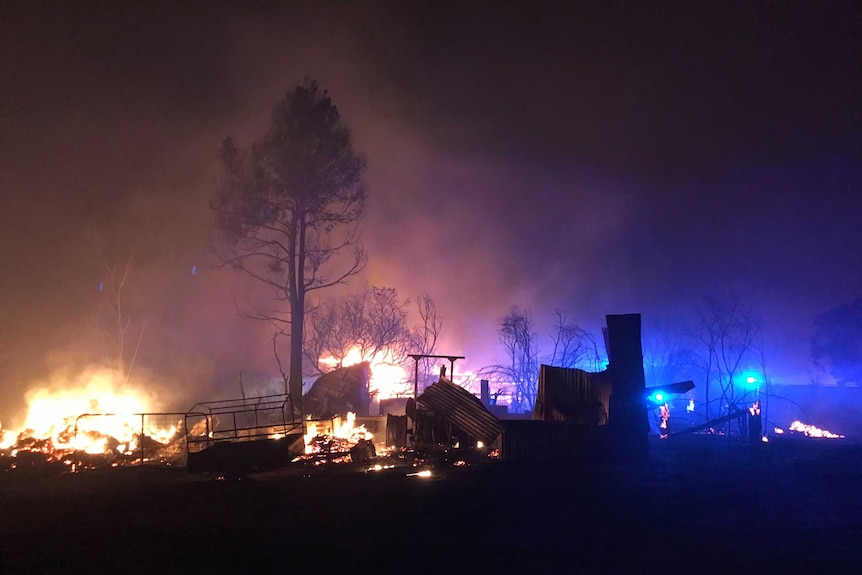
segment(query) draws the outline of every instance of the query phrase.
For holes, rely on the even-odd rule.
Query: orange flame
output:
[[[803,422],[797,420],[792,423],[789,430],[803,433],[806,437],[825,438],[843,438],[846,436],[833,433],[827,430],[821,429],[815,426],[802,423]]]
[[[399,397],[410,389],[411,375],[401,366],[385,361],[386,353],[378,354],[372,357],[367,354],[365,358],[358,346],[352,346],[340,362],[334,357],[321,358],[319,362],[332,368],[340,364],[345,367],[359,364],[366,361],[370,363],[371,376],[369,384],[369,393],[378,400]]]
[[[4,430],[0,434],[0,449],[19,449],[43,452],[49,460],[63,460],[69,453],[106,454],[111,452],[123,455],[133,454],[138,449],[141,432],[158,442],[166,442],[178,432],[176,426],[160,428],[149,425],[144,429],[141,414],[152,412],[154,403],[150,395],[142,390],[118,384],[114,371],[93,368],[72,379],[60,378],[51,385],[32,389],[26,395],[27,413],[18,431]],[[110,414],[110,416],[88,417],[87,414]]]
[[[365,429],[364,425],[356,426],[355,421],[356,415],[352,412],[348,412],[345,419],[338,417],[328,420],[306,421],[306,433],[304,437],[305,443],[305,454],[311,454],[315,452],[314,439],[320,437],[329,437],[343,440],[349,446],[355,445],[361,440],[373,440],[373,435]]]

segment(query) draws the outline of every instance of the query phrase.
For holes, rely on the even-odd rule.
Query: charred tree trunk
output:
[[[610,401],[608,425],[613,448],[620,456],[638,458],[646,457],[648,449],[648,434],[649,426],[644,402],[646,389],[641,338],[641,316],[638,314],[606,315],[609,361],[609,370],[613,379],[613,389]]]

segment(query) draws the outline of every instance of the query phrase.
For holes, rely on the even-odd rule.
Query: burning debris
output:
[[[68,471],[75,472],[88,469],[134,465],[156,461],[167,465],[179,463],[184,450],[181,444],[182,434],[179,427],[181,423],[178,419],[163,428],[145,422],[156,414],[138,414],[127,416],[111,414],[86,414],[76,417],[68,417],[47,436],[30,428],[18,433],[4,433],[4,442],[0,447],[0,451],[9,461],[7,469],[15,469],[18,463],[26,458],[32,466],[41,461],[45,463],[62,463]],[[119,426],[113,420],[130,418],[137,421],[138,427],[126,420]]]
[[[115,389],[113,375],[111,371],[97,371],[83,375],[75,389],[38,388],[27,394],[28,411],[20,431],[0,430],[0,452],[3,456],[3,469],[17,469],[25,459],[30,467],[60,463],[64,466],[63,470],[74,471],[99,467],[135,464],[156,460],[167,464],[176,463],[184,449],[177,443],[182,439],[180,414],[146,414],[151,403],[147,394],[124,386],[123,390]]]
[[[312,420],[306,421],[305,452],[294,460],[318,465],[328,463],[365,462],[377,456],[377,451],[373,441],[374,435],[367,431],[364,424],[356,425],[356,413],[348,412],[345,418],[337,417],[325,420]]]
[[[816,438],[839,439],[846,437],[843,435],[834,433],[824,429],[819,428],[815,426],[803,423],[797,419],[796,421],[792,422],[789,428],[791,435],[802,435],[806,437]],[[782,428],[774,427],[774,433],[782,436],[785,432]]]
[[[186,466],[191,471],[223,472],[238,476],[254,471],[263,471],[287,464],[299,454],[314,462],[369,461],[377,457],[378,449],[364,424],[358,425],[353,411],[343,418],[307,422],[309,434],[303,442],[303,420],[294,417],[296,409],[288,394],[200,403],[187,412],[163,413],[132,412],[100,413],[102,405],[142,409],[148,405],[133,392],[116,393],[108,386],[84,386],[81,391],[33,394],[27,422],[37,422],[21,431],[0,430],[0,470],[38,467],[53,474],[99,468],[151,463]],[[368,377],[358,377],[351,387],[366,386]],[[367,372],[367,365],[345,370],[362,375]],[[366,417],[365,420],[387,419]],[[376,430],[381,423],[374,421]]]

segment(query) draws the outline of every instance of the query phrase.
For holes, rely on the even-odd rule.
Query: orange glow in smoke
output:
[[[401,366],[388,362],[380,357],[386,358],[388,354],[382,353],[372,357],[363,357],[361,350],[353,345],[340,363],[345,367],[356,365],[366,361],[370,363],[371,376],[369,384],[371,396],[377,400],[402,396],[411,390],[411,374]],[[319,359],[320,363],[333,368],[339,365],[338,360],[332,357]]]

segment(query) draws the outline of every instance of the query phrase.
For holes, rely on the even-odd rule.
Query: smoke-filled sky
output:
[[[862,293],[862,15],[857,4],[836,2],[597,3],[439,2],[428,3],[4,2],[0,5],[0,302],[0,421],[34,381],[58,369],[101,359],[106,299],[104,263],[120,265],[134,253],[124,304],[137,327],[146,321],[137,365],[192,402],[241,370],[276,373],[265,326],[238,317],[235,301],[244,291],[237,274],[213,266],[210,201],[219,178],[218,147],[228,134],[246,146],[265,129],[274,103],[308,76],[327,88],[368,162],[369,206],[363,229],[370,260],[364,282],[398,289],[402,296],[432,295],[444,319],[442,353],[463,354],[473,369],[502,359],[496,348],[495,323],[514,305],[531,310],[542,338],[555,308],[599,336],[605,313],[642,313],[645,329],[669,317],[688,314],[706,293],[738,292],[761,316],[774,378],[804,384],[814,315],[854,299]]]

